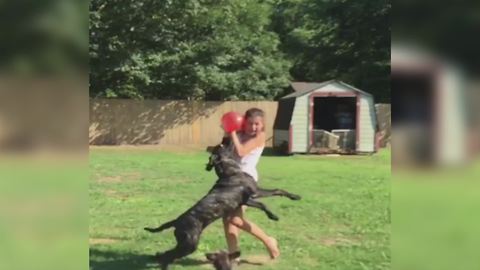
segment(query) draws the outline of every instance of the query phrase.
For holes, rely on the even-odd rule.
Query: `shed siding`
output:
[[[350,93],[354,94],[355,93],[351,90],[337,83],[333,83],[324,86],[312,92],[317,93],[326,92],[341,93]]]
[[[292,128],[292,152],[303,153],[307,152],[307,145],[308,117],[308,99],[309,95],[305,95],[297,98],[296,100],[291,122]]]
[[[367,96],[360,95],[360,108],[358,118],[359,116],[359,144],[356,151],[363,152],[374,152],[375,140],[375,120],[376,122],[374,104],[373,99]]]

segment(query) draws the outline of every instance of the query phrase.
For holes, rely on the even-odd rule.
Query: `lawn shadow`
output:
[[[90,258],[89,260],[90,270],[136,270],[155,269],[159,269],[159,265],[154,255],[150,255],[130,253],[124,253],[108,251],[104,251],[96,249],[89,249]],[[173,263],[173,265],[179,265],[186,266],[193,269],[197,269],[195,266],[210,264],[206,259],[204,260],[186,257],[178,260]]]
[[[90,270],[136,270],[159,269],[159,265],[154,255],[136,254],[137,253],[105,251],[90,248],[89,253],[89,260]],[[193,269],[199,269],[195,266],[207,265],[211,263],[208,260],[195,258],[186,257],[178,260],[173,263],[173,265],[181,265]],[[264,264],[260,262],[256,262],[246,259],[241,259],[239,264],[246,264],[259,266]]]
[[[110,251],[104,251],[90,248],[89,253],[89,260],[90,270],[133,270],[158,269],[158,264],[155,259],[153,255],[138,254],[132,253],[122,253]]]

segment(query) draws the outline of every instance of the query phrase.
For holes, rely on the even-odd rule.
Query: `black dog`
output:
[[[202,231],[210,224],[220,218],[229,216],[238,208],[242,205],[258,208],[264,211],[271,220],[279,220],[263,203],[253,200],[257,198],[271,196],[285,196],[293,200],[299,200],[300,196],[279,189],[271,190],[260,189],[253,178],[242,171],[239,166],[239,157],[234,152],[234,146],[225,139],[222,143],[214,148],[211,155],[206,169],[210,170],[214,167],[219,178],[209,192],[192,207],[175,219],[164,224],[156,228],[144,228],[150,232],[159,232],[171,227],[175,228],[174,234],[177,241],[176,247],[163,253],[157,255],[162,268],[164,270],[176,259],[186,256],[192,253],[196,250]]]

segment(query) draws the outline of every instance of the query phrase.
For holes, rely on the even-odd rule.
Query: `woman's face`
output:
[[[255,117],[250,117],[246,118],[244,129],[244,132],[249,135],[254,135],[258,133],[256,132],[262,131],[264,126],[263,121],[263,117],[259,116],[253,116]]]

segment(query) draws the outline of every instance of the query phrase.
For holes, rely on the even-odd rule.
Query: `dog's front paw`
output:
[[[279,220],[278,216],[277,216],[274,214],[270,213],[269,215],[268,213],[268,218],[273,220],[278,221]]]
[[[293,194],[290,194],[289,197],[291,200],[300,200],[301,198],[301,196]]]

